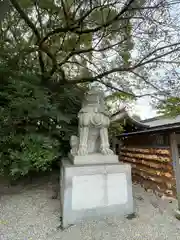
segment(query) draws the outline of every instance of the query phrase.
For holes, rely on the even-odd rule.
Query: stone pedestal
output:
[[[73,155],[69,154],[69,159],[72,163],[76,165],[97,164],[104,164],[119,163],[119,160],[117,155],[103,155],[100,153],[93,153],[85,156],[81,156],[75,155],[77,156],[71,156]]]
[[[97,217],[101,218],[105,216],[122,215],[128,215],[134,213],[133,202],[132,189],[131,170],[131,166],[128,164],[114,163],[100,164],[74,165],[67,159],[62,160],[61,173],[61,201],[62,223],[62,227],[64,228],[71,224],[74,224],[82,220],[90,218]]]

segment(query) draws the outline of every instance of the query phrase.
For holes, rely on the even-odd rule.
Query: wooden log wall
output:
[[[151,189],[160,195],[164,195],[168,196],[175,197],[176,193],[175,180],[172,163],[171,156],[170,148],[145,148],[131,147],[122,147],[120,151],[120,160],[126,163],[130,163],[132,167],[132,175],[133,181],[139,183],[146,189]]]

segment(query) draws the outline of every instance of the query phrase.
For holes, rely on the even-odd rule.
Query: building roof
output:
[[[124,137],[128,136],[139,135],[143,134],[150,133],[150,134],[163,132],[168,131],[178,131],[179,133],[180,127],[180,123],[178,124],[173,124],[161,126],[153,127],[146,129],[138,131],[131,132],[125,133],[123,133],[116,137]]]
[[[125,119],[129,119],[133,123],[136,125],[143,126],[141,127],[149,128],[169,125],[176,124],[180,123],[180,115],[179,115],[175,117],[170,117],[160,116],[143,120],[142,121],[138,121],[132,117],[130,116],[125,107],[124,107],[117,112],[111,116],[111,121],[116,121]]]
[[[125,119],[128,120],[134,124],[135,126],[146,129],[149,128],[149,124],[145,123],[141,122],[143,121],[138,121],[132,117],[130,116],[125,107],[119,110],[119,111],[112,115],[111,116],[111,121],[120,121]]]
[[[127,119],[132,122],[135,126],[140,127],[141,130],[127,133],[123,133],[119,135],[122,136],[126,136],[138,134],[158,132],[169,130],[175,130],[180,129],[180,115],[179,115],[176,117],[170,117],[160,116],[148,119],[142,121],[138,121],[131,117],[126,110],[126,108],[122,108],[121,110],[111,116],[112,121],[117,121],[125,119]]]
[[[142,122],[150,126],[151,127],[165,126],[173,124],[177,124],[180,123],[180,115],[179,115],[175,117],[166,117],[162,116],[149,119],[147,119],[143,121]]]

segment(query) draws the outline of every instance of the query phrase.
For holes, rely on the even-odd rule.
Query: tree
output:
[[[55,81],[60,87],[68,84],[87,83],[98,82],[115,91],[119,91],[129,96],[137,97],[134,90],[148,84],[155,91],[145,95],[158,94],[162,94],[163,91],[151,81],[151,74],[157,71],[166,57],[170,58],[178,54],[179,46],[178,29],[173,22],[174,18],[170,12],[175,5],[176,8],[179,2],[173,2],[158,0],[129,0],[125,1],[115,0],[94,1],[72,0],[51,1],[43,0],[10,0],[14,8],[8,18],[3,24],[3,39],[6,35],[7,45],[3,48],[11,47],[11,55],[13,46],[8,42],[13,42],[16,46],[16,54],[11,56],[11,59],[21,59],[21,66],[28,67],[41,76],[43,84],[50,85]],[[12,26],[11,21],[15,22]]]
[[[9,12],[11,8],[10,1],[8,0],[1,0],[0,3],[0,21],[2,21],[8,13]]]
[[[158,111],[161,115],[175,117],[180,114],[180,87],[179,78],[180,80],[179,71],[179,65],[178,61],[176,62],[174,62],[171,69],[169,69],[169,74],[162,77],[161,81],[163,81],[163,86],[167,93],[166,95],[161,97],[161,99],[155,101],[154,104],[158,109]]]
[[[178,22],[174,24],[176,15],[170,13],[175,5],[176,9],[179,3],[162,0],[129,0],[125,1],[115,0],[92,1],[76,0],[10,0],[11,5],[3,11],[8,13],[1,18],[0,27],[1,31],[0,46],[0,73],[3,78],[0,91],[1,111],[0,123],[1,127],[1,158],[0,162],[2,170],[7,170],[8,174],[15,176],[23,175],[32,170],[47,169],[53,160],[60,153],[61,155],[68,151],[68,144],[69,136],[77,131],[77,115],[84,91],[88,88],[88,84],[95,84],[107,91],[107,102],[130,100],[147,95],[161,96],[167,93],[159,87],[159,82],[154,81],[154,76],[165,63],[170,67],[172,58],[178,58],[179,48]],[[153,91],[145,93],[147,87]],[[118,131],[121,131],[122,127],[118,125]],[[6,2],[1,0],[1,4]],[[117,126],[113,127],[117,130]]]
[[[0,68],[1,81],[0,96],[0,137],[1,141],[0,148],[0,175],[5,175],[14,179],[33,171],[45,171],[50,169],[54,161],[67,154],[69,147],[69,139],[71,135],[76,133],[77,129],[77,113],[80,108],[82,97],[84,93],[83,89],[74,88],[70,87],[61,89],[60,94],[50,94],[50,90],[39,85],[40,80],[36,76],[25,74],[26,73],[18,75],[5,66],[1,65]]]

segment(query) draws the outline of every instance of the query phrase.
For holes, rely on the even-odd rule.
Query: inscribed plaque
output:
[[[107,182],[108,200],[108,205],[123,204],[127,203],[128,199],[127,187],[127,183],[126,174],[122,173],[115,173],[111,174],[108,174]]]
[[[78,176],[74,176],[72,182],[72,209],[75,210],[90,209],[105,205],[104,204],[104,178],[102,174],[98,174],[100,175],[92,175]]]

